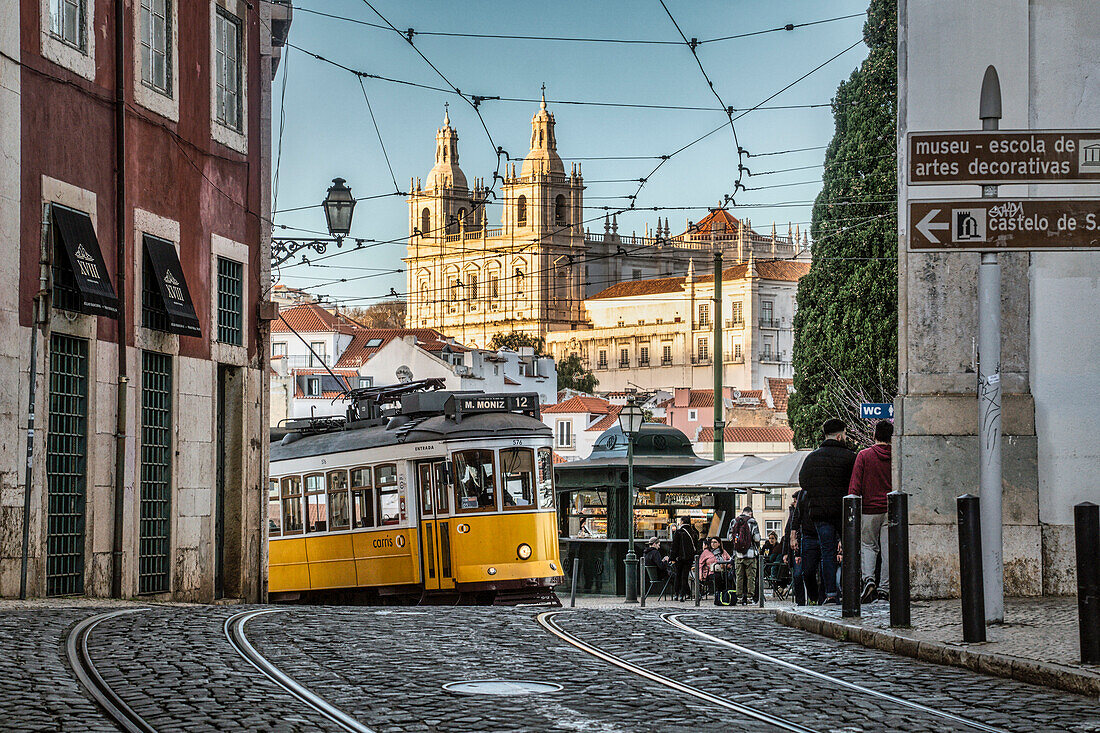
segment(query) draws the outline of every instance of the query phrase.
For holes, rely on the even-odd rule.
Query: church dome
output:
[[[429,173],[425,182],[425,189],[449,188],[454,189],[468,189],[467,179],[459,166],[458,139],[457,132],[450,126],[449,111],[445,115],[443,127],[438,130],[436,138],[437,142],[435,160],[435,164]]]
[[[546,171],[565,175],[564,165],[556,150],[555,123],[554,114],[547,112],[544,87],[539,111],[532,117],[532,132],[530,150],[523,162],[520,175],[527,176],[536,172]]]

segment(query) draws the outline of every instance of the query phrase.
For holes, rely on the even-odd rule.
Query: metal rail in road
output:
[[[776,665],[853,691],[883,699],[895,704],[958,723],[989,733],[1007,733],[1003,729],[965,718],[954,714],[939,710],[886,693],[875,690],[820,672],[781,659],[717,637],[689,626],[680,620],[681,613],[662,613],[661,617],[665,622],[686,633],[691,634],[713,643],[721,645],[764,662]]]
[[[245,626],[252,619],[261,615],[281,612],[281,608],[240,612],[226,620],[225,627],[225,634],[230,644],[239,654],[262,674],[297,699],[310,707],[344,730],[353,733],[375,733],[372,729],[365,726],[353,717],[314,693],[283,672],[258,652],[248,640],[245,634]]]
[[[539,614],[536,619],[540,625],[563,641],[595,657],[636,675],[679,692],[733,711],[784,730],[796,733],[815,733],[814,730],[782,718],[764,713],[752,708],[720,697],[649,670],[589,644],[563,630],[558,624],[555,617],[567,611],[551,611]]]
[[[66,652],[68,660],[79,681],[108,717],[127,733],[156,733],[156,729],[125,703],[115,690],[106,683],[91,659],[88,648],[88,639],[97,625],[104,621],[117,616],[148,610],[143,608],[125,609],[99,614],[80,621],[68,635],[66,643]]]

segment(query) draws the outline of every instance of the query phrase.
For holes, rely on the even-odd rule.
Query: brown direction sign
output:
[[[1100,130],[1061,130],[1048,131],[915,132],[909,134],[908,155],[908,184],[916,185],[973,183],[990,185],[995,184],[1037,182],[1100,182]]]
[[[1100,200],[1059,199],[1055,198],[987,198],[963,200],[910,200],[909,205],[909,247],[910,251],[931,250],[1064,250],[1100,248]]]

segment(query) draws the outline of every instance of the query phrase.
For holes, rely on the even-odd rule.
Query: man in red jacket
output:
[[[863,583],[861,602],[868,603],[876,599],[887,600],[889,596],[888,547],[886,518],[887,514],[887,495],[891,490],[891,441],[893,433],[893,423],[883,420],[876,424],[874,430],[875,445],[859,452],[855,461],[849,487],[849,494],[862,496],[861,569]],[[876,586],[875,577],[876,563],[881,556],[881,584]]]

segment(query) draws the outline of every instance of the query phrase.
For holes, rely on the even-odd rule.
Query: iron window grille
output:
[[[57,226],[52,226],[53,238],[53,249],[51,270],[52,274],[52,287],[51,296],[52,306],[59,309],[78,313],[82,312],[83,298],[72,270]]]
[[[139,537],[139,593],[144,594],[165,592],[169,590],[171,504],[171,457],[172,423],[171,419],[172,391],[171,356],[151,351],[142,351],[141,431],[140,502]]]
[[[87,53],[87,41],[85,33],[85,25],[87,9],[87,0],[51,0],[49,9],[50,35],[54,38],[76,49],[82,53]]]
[[[88,344],[86,340],[53,333],[50,344],[49,409],[46,449],[47,506],[46,589],[47,596],[83,594],[85,527],[87,419]]]
[[[217,260],[218,280],[218,342],[242,346],[243,326],[242,308],[243,304],[243,264],[220,256]]]
[[[164,305],[159,285],[149,256],[147,252],[143,256],[142,281],[142,323],[143,327],[158,331],[169,332],[169,327],[168,313]]]
[[[140,29],[141,75],[143,85],[167,96],[172,97],[171,0],[141,0]]]
[[[242,85],[241,50],[242,27],[240,21],[219,6],[216,11],[215,24],[216,76],[216,118],[218,122],[236,131],[241,131],[243,119],[242,108]]]

